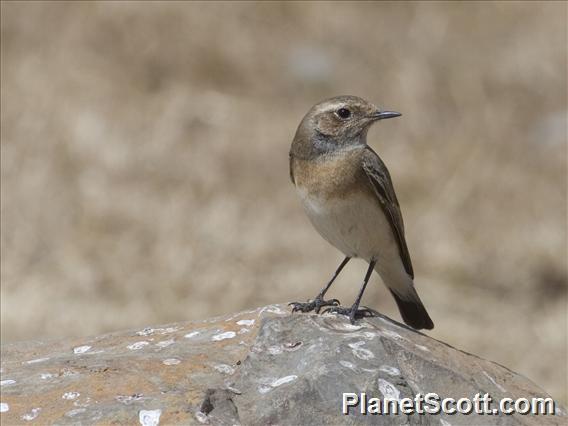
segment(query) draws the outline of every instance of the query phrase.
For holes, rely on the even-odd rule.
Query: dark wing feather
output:
[[[369,147],[367,147],[363,156],[363,168],[370,181],[382,208],[391,226],[399,247],[400,255],[406,271],[414,279],[414,274],[410,256],[407,245],[405,240],[403,220],[399,205],[393,186],[390,175],[386,166],[375,152]]]

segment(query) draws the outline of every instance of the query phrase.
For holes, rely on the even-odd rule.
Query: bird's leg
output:
[[[314,300],[309,300],[305,303],[299,302],[291,302],[289,305],[293,306],[292,312],[300,311],[305,312],[315,311],[318,314],[323,306],[337,306],[341,303],[336,299],[324,300],[323,298],[341,271],[351,258],[346,256],[335,272],[332,278],[316,297]]]
[[[351,323],[354,324],[356,319],[361,318],[367,316],[372,316],[375,314],[370,310],[365,308],[363,309],[358,309],[364,292],[371,275],[376,263],[376,260],[371,260],[369,267],[366,273],[362,286],[355,302],[351,308],[344,308],[340,306],[334,306],[327,308],[324,312],[338,313],[344,315],[349,316]]]

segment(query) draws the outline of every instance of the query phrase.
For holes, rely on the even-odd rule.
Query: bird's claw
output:
[[[327,306],[336,307],[340,305],[339,299],[335,299],[325,300],[321,297],[317,297],[313,300],[309,300],[306,302],[293,302],[289,303],[289,306],[292,306],[292,312],[305,312],[303,313],[314,311],[317,313],[320,313],[321,308]]]
[[[368,317],[376,316],[376,312],[366,307],[360,308],[354,304],[351,308],[347,308],[339,306],[333,306],[326,309],[321,313],[333,313],[348,316],[352,325],[356,320],[361,318]]]

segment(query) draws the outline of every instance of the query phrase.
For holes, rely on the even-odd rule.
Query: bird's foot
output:
[[[347,308],[339,306],[333,306],[324,310],[323,313],[334,313],[347,316],[349,317],[351,324],[354,324],[356,320],[361,318],[368,317],[376,316],[376,312],[370,309],[365,307],[361,308],[354,304],[351,308]]]
[[[313,300],[309,300],[305,303],[299,302],[293,302],[289,303],[289,306],[292,306],[292,312],[305,312],[303,313],[314,311],[317,313],[320,313],[321,308],[328,306],[334,307],[338,307],[340,304],[339,300],[335,299],[325,300],[319,296]]]

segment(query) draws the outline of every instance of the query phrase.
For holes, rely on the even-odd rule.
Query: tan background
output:
[[[341,259],[341,255],[318,236],[305,217],[288,178],[288,148],[298,123],[312,103],[337,94],[354,94],[403,113],[403,118],[381,123],[370,132],[369,141],[389,165],[406,220],[408,242],[415,266],[417,287],[437,326],[429,335],[522,372],[566,403],[567,272],[566,259],[566,3],[277,3],[2,3],[1,228],[1,341],[84,335],[165,322],[201,318],[274,302],[301,300],[315,296]],[[366,266],[352,261],[332,292],[346,304],[352,303]],[[391,298],[375,275],[363,302],[398,320],[399,316]]]

